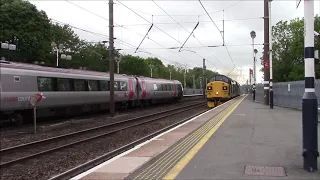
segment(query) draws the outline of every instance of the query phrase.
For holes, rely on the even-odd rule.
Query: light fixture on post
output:
[[[255,96],[256,80],[256,64],[255,60],[256,61],[255,59],[256,49],[254,49],[254,39],[256,36],[256,32],[252,30],[250,33],[250,35],[252,39],[253,52],[254,54],[253,53],[254,58],[253,69],[253,87],[252,85],[253,93],[253,101],[255,101]]]
[[[122,59],[122,55],[120,53],[119,57],[116,57],[115,60],[117,64],[117,72],[119,75],[119,63],[120,63]]]
[[[62,52],[62,50],[64,47],[64,45],[63,44],[59,44],[57,47],[57,45],[54,41],[53,43],[52,41],[51,46],[54,50],[55,52],[56,50],[56,65],[58,68],[59,62],[59,52]]]
[[[12,44],[9,44],[7,40],[5,43],[1,43],[1,50],[8,51],[6,50],[11,51],[15,51],[16,49],[16,45]],[[5,60],[5,57],[2,57],[3,60]],[[8,55],[8,61],[9,59],[9,53]]]

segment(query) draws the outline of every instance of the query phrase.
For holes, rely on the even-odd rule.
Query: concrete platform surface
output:
[[[166,176],[167,177],[172,177],[183,180],[190,179],[320,179],[320,171],[312,173],[304,171],[303,167],[302,148],[302,112],[298,110],[293,110],[286,108],[276,107],[272,110],[267,106],[260,103],[253,102],[249,96],[241,102],[241,103],[193,157],[188,163],[184,162],[178,162],[176,166]],[[318,126],[318,141],[320,141],[320,129]],[[318,167],[320,170],[320,161],[318,158]],[[172,176],[172,172],[176,172],[177,176]],[[181,163],[186,165],[181,167]]]
[[[84,179],[88,180],[91,179],[107,180],[111,179],[122,179],[126,178],[139,168],[153,160],[157,156],[163,153],[173,145],[182,140],[186,136],[194,131],[200,127],[209,120],[216,116],[230,107],[234,103],[239,101],[243,97],[239,97],[223,104],[222,105],[210,110],[205,113],[194,118],[187,122],[182,124],[175,128],[152,139],[116,157],[72,178],[73,180]]]

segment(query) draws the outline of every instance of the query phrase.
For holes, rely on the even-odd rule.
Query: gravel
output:
[[[43,126],[38,126],[37,134],[33,134],[33,127],[29,128],[17,129],[16,131],[4,132],[0,132],[0,144],[2,149],[22,144],[26,143],[40,140],[61,135],[78,131],[111,123],[113,122],[120,121],[131,118],[148,114],[151,114],[160,111],[162,111],[180,106],[184,106],[195,102],[202,99],[198,97],[190,97],[192,98],[185,99],[178,103],[162,105],[156,105],[155,107],[151,107],[143,109],[136,109],[131,112],[125,112],[113,118],[106,114],[100,114],[96,116],[88,118],[74,120],[74,119],[67,121],[62,124],[58,125],[55,129],[50,129],[49,125]]]
[[[206,105],[181,113],[150,123],[145,124],[115,133],[107,137],[98,138],[93,141],[88,142],[79,144],[65,149],[58,152],[53,153],[41,156],[36,159],[28,160],[28,162],[24,164],[15,164],[11,166],[6,167],[1,169],[1,179],[47,179],[53,176],[63,172],[69,169],[84,163],[95,158],[111,151],[143,137],[156,131],[163,128],[175,123],[183,119],[207,109]]]

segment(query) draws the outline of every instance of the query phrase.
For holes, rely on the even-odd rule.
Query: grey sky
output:
[[[202,57],[207,58],[207,68],[214,70],[219,66],[219,72],[223,74],[228,74],[233,67],[233,65],[225,47],[205,48],[201,45],[222,45],[222,38],[218,30],[207,15],[199,2],[194,0],[184,1],[166,1],[156,0],[155,2],[185,28],[182,28],[155,4],[150,0],[139,1],[127,0],[122,0],[121,2],[149,21],[154,23],[154,26],[145,40],[140,47],[145,50],[154,54],[159,58],[163,60],[164,64],[172,64],[173,61],[188,65],[188,67],[202,67]],[[245,82],[249,77],[249,69],[253,63],[252,43],[249,32],[252,30],[256,31],[255,44],[263,44],[263,0],[252,1],[254,0],[233,1],[203,0],[202,3],[221,31],[222,29],[223,9],[230,7],[224,11],[225,27],[225,43],[235,64],[238,69],[242,69],[242,78],[240,71],[235,70],[230,74],[241,83]],[[90,13],[64,0],[49,1],[39,0],[30,0],[30,2],[36,5],[38,9],[44,10],[50,18],[81,28],[106,35],[108,35],[108,0],[77,1],[73,0],[71,2],[97,14],[105,18],[104,19]],[[143,37],[150,27],[150,23],[129,10],[118,2],[114,0],[114,19],[115,25],[126,25],[122,27],[115,26],[115,37],[133,45],[129,47],[117,40],[115,43],[116,48],[124,49],[124,53],[146,57],[150,56],[149,54],[140,52],[134,53],[135,49],[139,44]],[[281,20],[290,20],[297,17],[303,17],[303,0],[297,10],[295,0],[273,0],[272,5],[272,26]],[[187,51],[178,52],[178,49],[169,50],[160,48],[180,47],[189,35],[195,26],[199,19],[200,23],[194,33],[195,37],[202,43],[200,44],[192,35],[184,46],[197,53]],[[79,30],[74,30],[80,37],[89,41],[98,41],[109,40],[106,38],[90,34]],[[260,61],[262,49],[262,45],[256,46],[258,53],[258,57],[257,70],[261,68]],[[315,14],[319,14],[320,8],[319,0],[315,0]],[[257,73],[257,82],[262,82],[262,72]],[[155,27],[156,26],[168,34],[166,34]]]

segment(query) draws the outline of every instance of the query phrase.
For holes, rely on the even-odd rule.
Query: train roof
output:
[[[5,68],[9,68],[27,70],[41,71],[57,73],[77,74],[82,75],[101,76],[106,76],[108,77],[110,73],[108,72],[102,72],[89,70],[77,69],[69,69],[57,67],[51,67],[33,64],[24,63],[0,60],[0,68],[4,67]],[[146,80],[161,81],[173,82],[174,80],[161,79],[134,75],[120,74],[114,73],[115,78],[123,78],[134,77],[146,79]]]
[[[219,74],[217,74],[213,76],[212,75],[211,79],[214,77],[218,76],[222,76],[228,79],[229,81],[234,82],[235,82],[235,83],[240,85],[238,82],[229,77],[225,75]]]

